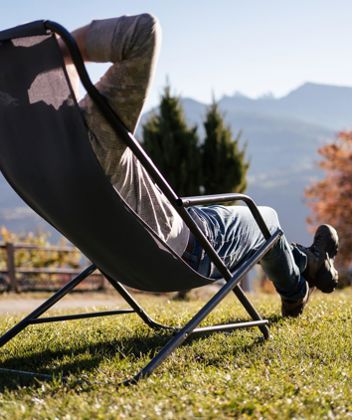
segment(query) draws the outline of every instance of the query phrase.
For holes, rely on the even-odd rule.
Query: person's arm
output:
[[[71,55],[65,43],[62,38],[58,38],[58,43],[62,53],[66,65],[66,69],[74,92],[76,97],[79,98],[79,77],[77,73],[76,69],[72,61]],[[89,25],[74,30],[71,34],[75,40],[81,53],[81,55],[84,61],[89,61],[87,57],[86,44],[86,37]]]
[[[86,47],[86,36],[89,26],[90,25],[85,26],[77,29],[72,32],[71,34],[74,38],[78,46],[84,61],[88,61]],[[59,37],[58,42],[61,50],[66,64],[72,64],[72,60],[70,54],[66,45],[63,40]]]
[[[129,129],[133,132],[137,122],[150,85],[151,79],[153,75],[160,44],[160,28],[156,18],[148,14],[132,16],[124,16],[92,21],[87,25],[75,30],[72,34],[82,52],[83,60],[96,63],[112,63],[109,68],[95,85],[101,94],[107,98],[112,107]],[[95,129],[101,123],[96,121],[100,116],[86,97],[80,101],[80,106],[84,109]],[[61,40],[62,50],[67,64],[71,62],[69,54]]]

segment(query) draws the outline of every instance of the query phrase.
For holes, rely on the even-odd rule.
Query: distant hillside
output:
[[[6,181],[0,173],[0,227],[3,225],[13,231],[18,232],[39,231],[37,230],[50,231],[52,234],[51,239],[57,239],[58,233],[49,225],[44,221],[26,205],[8,185]]]
[[[247,142],[247,155],[250,160],[249,183],[248,191],[260,204],[273,206],[279,213],[282,224],[290,240],[305,243],[310,241],[305,222],[308,211],[304,203],[304,188],[314,180],[321,176],[316,165],[318,159],[317,148],[325,142],[331,139],[338,130],[352,127],[352,88],[307,83],[282,98],[267,97],[252,99],[239,94],[223,97],[219,102],[227,122],[235,134],[241,129],[242,139]],[[0,177],[0,225],[5,224],[16,231],[32,229],[39,225],[45,228],[49,228],[22,203]],[[203,136],[201,124],[206,111],[206,105],[188,98],[182,100],[188,122],[199,126],[199,134]],[[143,116],[141,124],[148,117],[149,113]]]
[[[310,83],[306,83],[292,91],[286,96],[279,98],[267,96],[257,99],[252,99],[239,94],[222,98],[221,103],[224,109],[234,112],[245,112],[256,113],[279,116],[297,119],[329,128],[335,130],[347,129],[352,128],[352,87],[347,87],[333,86]]]

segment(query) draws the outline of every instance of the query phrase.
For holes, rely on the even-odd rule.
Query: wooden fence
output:
[[[15,263],[15,254],[17,250],[39,251],[50,252],[70,253],[75,251],[74,247],[54,246],[46,246],[42,247],[24,243],[6,243],[0,242],[0,250],[4,250],[5,254],[5,258],[7,265],[6,269],[0,268],[0,278],[2,278],[2,289],[18,293],[25,290],[51,290],[58,287],[53,287],[55,284],[59,287],[72,277],[80,273],[83,269],[61,268],[39,268],[17,267]],[[105,280],[101,273],[97,271],[86,280],[85,284],[90,285],[89,290],[101,290],[105,288]],[[28,278],[34,278],[43,275],[49,280],[47,287],[36,287],[36,281],[28,282]],[[56,281],[51,283],[50,279],[55,275]]]

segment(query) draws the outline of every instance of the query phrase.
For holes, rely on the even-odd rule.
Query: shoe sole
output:
[[[321,234],[324,236],[329,236],[331,237],[331,241],[326,250],[330,258],[334,258],[336,255],[338,251],[339,245],[339,240],[338,235],[336,229],[331,226],[332,225],[325,224],[320,226],[319,227],[316,232],[315,237]]]

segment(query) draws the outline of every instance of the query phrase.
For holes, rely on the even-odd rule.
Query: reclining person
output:
[[[156,19],[148,14],[136,15],[95,21],[73,32],[85,61],[98,62],[112,62],[111,66],[96,85],[98,89],[106,98],[127,127],[133,132],[138,122],[144,102],[147,96],[154,70],[160,45],[160,27]],[[156,186],[153,181],[132,153],[118,137],[95,107],[91,99],[87,96],[80,101],[80,106],[84,113],[90,130],[90,139],[92,147],[101,165],[112,184],[132,209],[179,255],[193,268],[203,275],[216,279],[221,276],[202,249],[176,211]],[[316,230],[312,246],[289,245],[284,235],[262,260],[262,268],[273,283],[282,300],[282,316],[297,316],[301,314],[311,292],[315,287],[327,293],[332,292],[337,284],[338,274],[334,267],[334,258],[338,249],[338,237],[335,229],[328,225],[322,225]],[[229,206],[214,205],[205,207],[194,206],[189,209],[190,214],[230,270],[240,262],[244,261],[263,244],[264,238],[249,210],[246,206]],[[258,207],[270,231],[274,232],[280,225],[276,211],[268,207]],[[70,61],[65,45],[59,40],[67,65]]]

